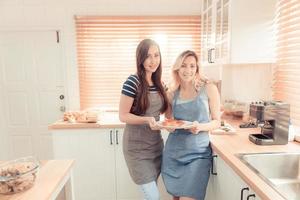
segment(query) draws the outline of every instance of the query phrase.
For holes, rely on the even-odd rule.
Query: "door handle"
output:
[[[214,63],[213,59],[212,58],[212,54],[215,49],[216,48],[212,48],[210,49],[209,50],[209,57],[208,62],[210,63]]]
[[[208,55],[208,63],[211,63],[211,49],[209,49],[208,52],[207,57]]]

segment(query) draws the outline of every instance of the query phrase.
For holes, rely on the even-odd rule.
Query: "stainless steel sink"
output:
[[[262,178],[271,186],[282,196],[286,199],[291,200],[300,200],[300,164],[299,166],[300,158],[300,153],[287,153],[283,152],[281,153],[264,153],[242,154],[237,154],[237,157],[248,166]]]

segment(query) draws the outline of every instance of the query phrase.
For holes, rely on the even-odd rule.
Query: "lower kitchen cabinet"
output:
[[[142,199],[142,197],[138,186],[132,181],[130,176],[128,170],[123,154],[122,143],[123,133],[123,129],[116,129],[112,130],[114,132],[114,136],[115,156],[115,165],[116,169],[115,173],[116,187],[116,199],[119,200],[138,200]]]
[[[74,174],[74,190],[76,200],[97,200],[101,199],[110,200],[138,200],[142,199],[138,186],[134,184],[130,177],[123,155],[122,145],[123,129],[117,129],[96,128],[92,129],[56,129],[52,130],[53,148],[53,153],[54,159],[75,159]],[[166,193],[160,177],[159,181],[159,185],[162,196],[162,200],[170,199],[168,194]]]
[[[261,200],[242,179],[226,164],[224,160],[222,160],[220,156],[216,155],[213,160],[214,164],[212,169],[214,174],[211,174],[207,190],[206,200]]]
[[[52,130],[53,148],[53,153],[54,159],[75,159],[74,174],[74,193],[76,200],[96,200],[98,199],[115,200],[117,196],[115,183],[116,179],[115,160],[115,147],[113,139],[113,130],[107,129],[61,129],[57,130]]]

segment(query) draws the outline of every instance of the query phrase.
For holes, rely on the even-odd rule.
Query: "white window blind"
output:
[[[278,0],[277,5],[277,14],[276,18],[277,32],[276,37],[277,45],[277,49],[276,67],[274,75],[273,95],[274,99],[284,101],[290,103],[291,109],[291,119],[293,124],[300,126],[300,58],[300,0]]]
[[[77,50],[80,86],[80,97],[81,109],[93,107],[104,107],[117,108],[121,91],[122,84],[130,74],[134,74],[136,70],[135,55],[136,47],[141,40],[147,38],[153,39],[159,44],[162,56],[163,76],[163,81],[168,82],[170,75],[170,67],[181,52],[188,49],[193,50],[200,54],[200,16],[131,16],[106,17],[100,16],[75,16],[77,39]]]

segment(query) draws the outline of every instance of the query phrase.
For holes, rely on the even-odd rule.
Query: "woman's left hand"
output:
[[[194,134],[198,134],[201,130],[202,132],[201,125],[198,121],[194,121],[193,123],[194,127],[188,130]]]
[[[162,128],[159,127],[157,122],[154,117],[151,117],[148,121],[149,125],[152,131],[153,130],[159,130]]]
[[[194,85],[194,86],[197,92],[198,91],[199,92],[202,86],[205,85],[205,84],[210,82],[210,80],[205,76],[201,76],[200,78],[195,80]]]

